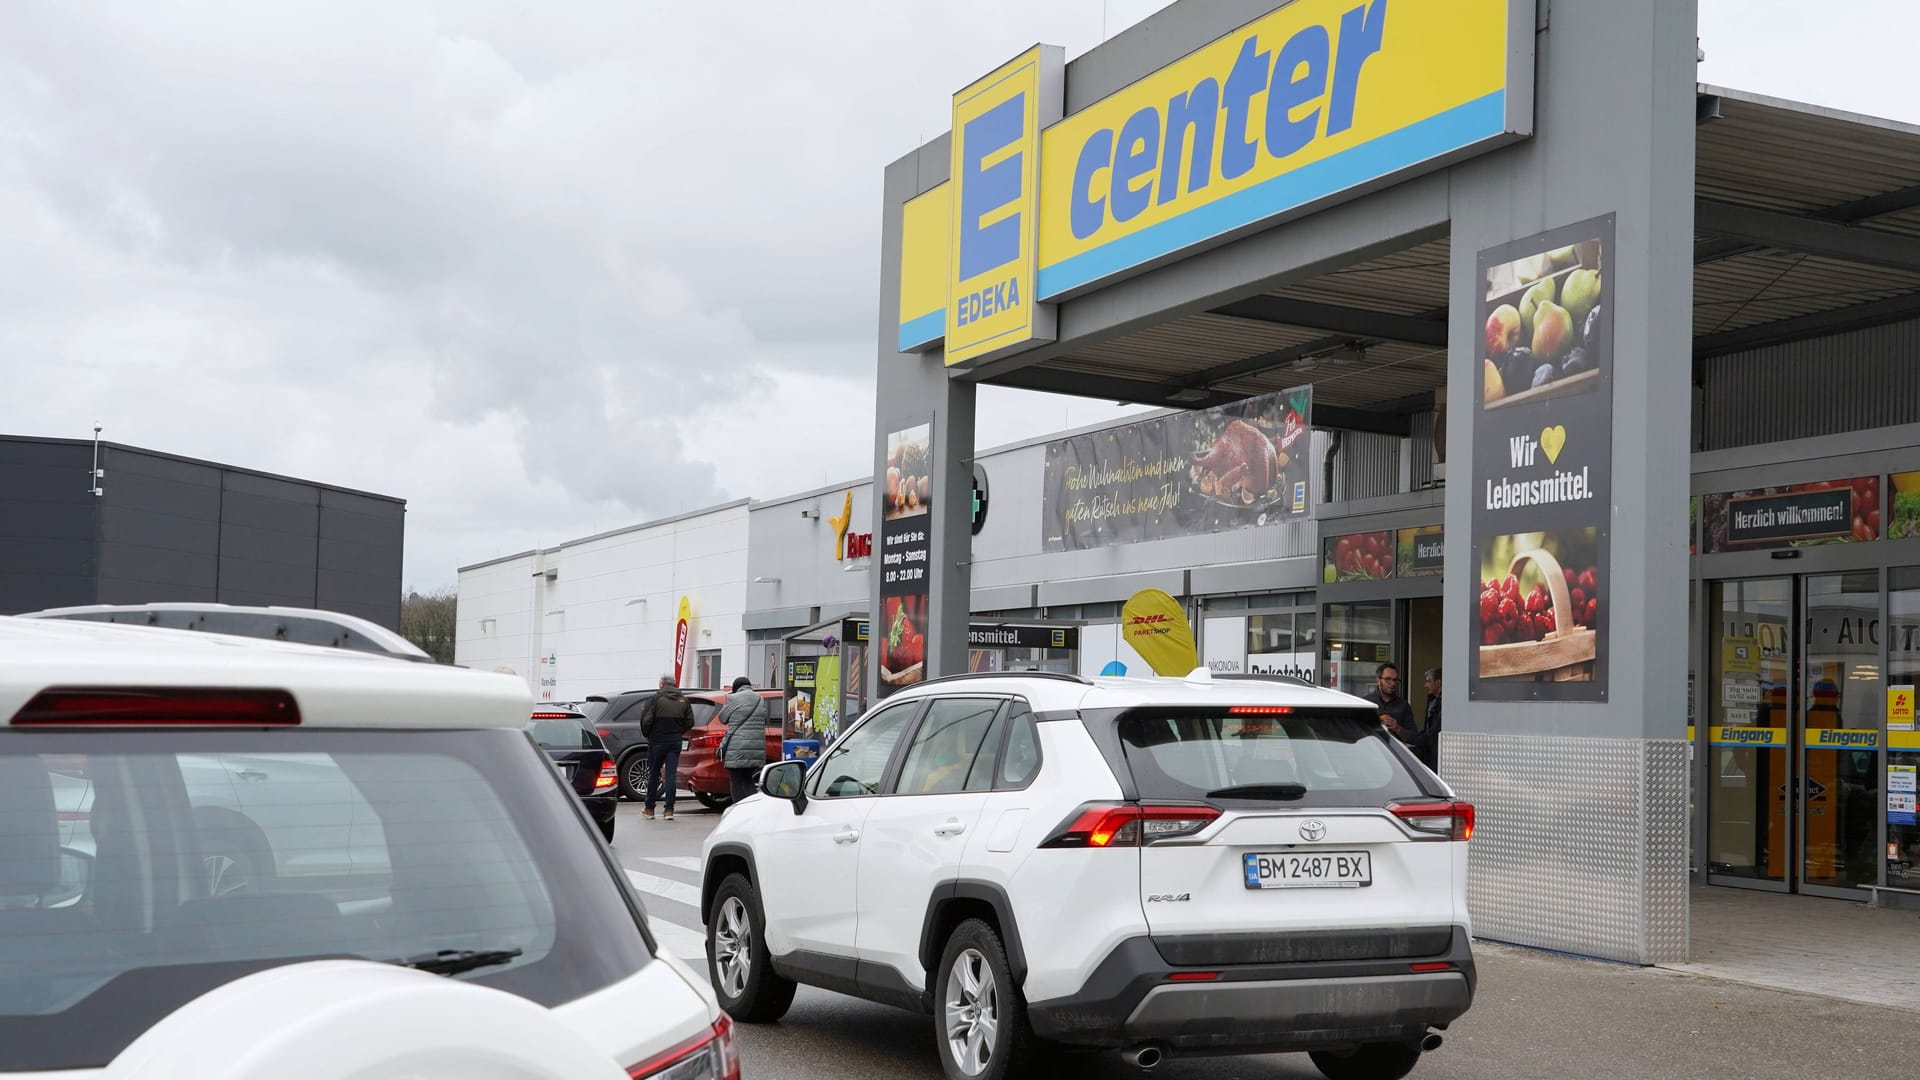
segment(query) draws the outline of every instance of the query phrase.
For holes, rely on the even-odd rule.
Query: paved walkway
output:
[[[1920,1011],[1920,911],[1869,908],[1864,902],[1766,893],[1722,887],[1696,887],[1692,892],[1690,962],[1665,966],[1675,970],[1743,984],[1787,990],[1850,1001]]]

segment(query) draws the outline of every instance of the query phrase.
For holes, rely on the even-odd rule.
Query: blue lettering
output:
[[[1006,282],[1006,297],[1002,306],[1004,311],[1019,307],[1020,303],[1019,286],[1019,278],[1015,277]]]
[[[1250,37],[1244,41],[1224,86],[1224,108],[1226,115],[1226,129],[1221,155],[1221,174],[1224,179],[1234,179],[1253,169],[1258,153],[1258,143],[1247,138],[1248,115],[1252,97],[1266,89],[1269,75],[1268,59],[1271,53],[1255,51],[1256,38]]]
[[[1317,107],[1297,119],[1292,115],[1297,108],[1321,98],[1327,87],[1327,68],[1332,45],[1326,27],[1313,25],[1302,29],[1284,45],[1274,66],[1266,116],[1266,145],[1268,153],[1277,158],[1284,158],[1302,149],[1316,138],[1320,113]]]
[[[1131,220],[1150,204],[1152,193],[1151,174],[1159,155],[1160,116],[1156,108],[1146,108],[1138,111],[1125,122],[1120,133],[1118,154],[1113,164],[1111,201],[1113,217],[1120,222]],[[1136,181],[1147,177],[1147,183],[1136,186]]]
[[[1070,213],[1070,227],[1076,239],[1090,239],[1105,223],[1105,198],[1092,198],[1094,177],[1101,170],[1110,167],[1114,146],[1114,133],[1108,129],[1101,129],[1093,134],[1082,147],[1076,162]]]
[[[961,224],[959,243],[959,277],[965,281],[1018,258],[1021,240],[1020,214],[1014,213],[983,227],[980,220],[1021,197],[1023,184],[1022,154],[1015,153],[989,167],[982,167],[985,159],[1019,141],[1024,134],[1024,92],[996,106],[965,124],[962,135]]]
[[[963,326],[1015,309],[1020,305],[1019,279],[1015,277],[983,288],[959,298],[955,307],[956,324]]]
[[[1203,80],[1188,93],[1171,99],[1168,104],[1163,163],[1159,181],[1158,203],[1164,205],[1181,194],[1178,176],[1189,128],[1192,132],[1192,149],[1186,191],[1190,193],[1205,188],[1210,180],[1219,107],[1220,89],[1216,79]]]
[[[1364,62],[1381,49],[1388,0],[1373,0],[1370,6],[1354,8],[1343,16],[1339,35],[1337,61],[1334,70],[1333,91],[1327,114],[1326,134],[1330,136],[1348,130],[1352,125],[1359,78]]]

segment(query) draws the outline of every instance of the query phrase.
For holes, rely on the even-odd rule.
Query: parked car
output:
[[[449,1075],[502,1072],[531,1078],[739,1077],[731,1029],[706,980],[656,945],[638,894],[526,733],[532,698],[520,679],[369,654],[207,633],[69,620],[0,617],[0,1075],[231,1077],[298,1068],[319,1075],[390,1076],[429,1061]],[[233,876],[233,853],[257,840],[249,875]],[[224,788],[230,804],[203,803]]]
[[[619,799],[615,766],[599,736],[585,724],[585,715],[576,711],[536,707],[527,726],[528,734],[548,754],[561,778],[576,793],[607,840],[613,841]]]
[[[729,696],[723,692],[715,692],[706,699],[715,703],[715,711],[690,734],[678,764],[678,783],[681,788],[692,792],[700,804],[710,809],[722,809],[731,803],[731,784],[729,774],[717,754],[725,736],[725,725],[718,720],[717,707]],[[758,689],[757,693],[769,702],[769,715],[764,731],[767,762],[782,760],[785,719],[785,697],[779,689]]]
[[[626,691],[603,698],[590,696],[583,710],[615,761],[621,798],[631,800],[643,800],[649,767],[648,740],[640,727],[645,708],[657,692],[656,688]],[[703,725],[712,718],[725,694],[708,688],[682,688],[692,707],[695,727]],[[683,752],[688,744],[683,738]]]
[[[1331,690],[1264,680],[1214,680],[1203,668],[1184,679],[1097,679],[1042,673],[960,675],[906,687],[867,713],[815,763],[781,762],[763,769],[759,793],[728,812],[703,844],[702,903],[710,974],[724,1009],[743,1023],[778,1020],[801,982],[928,1014],[946,1076],[976,1080],[1032,1075],[1032,1056],[1046,1044],[1119,1051],[1145,1068],[1170,1055],[1304,1051],[1330,1080],[1389,1080],[1406,1075],[1472,1002],[1476,981],[1465,882],[1474,811],[1382,729],[1366,702]]]

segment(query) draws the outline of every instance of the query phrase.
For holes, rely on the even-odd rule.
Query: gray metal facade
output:
[[[175,601],[313,607],[357,615],[393,629],[399,622],[405,503],[399,499],[306,482],[114,444],[101,444],[102,496],[89,495],[86,482],[94,445],[86,441],[0,437],[0,548],[7,560],[0,572],[0,611],[11,613],[78,604]]]
[[[1760,443],[1822,436],[1920,422],[1920,319],[1705,358],[1702,362],[1703,412],[1700,435],[1702,449],[1717,450]]]

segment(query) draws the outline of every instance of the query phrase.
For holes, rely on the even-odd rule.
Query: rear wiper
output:
[[[505,964],[522,955],[523,950],[519,948],[486,950],[467,950],[445,949],[396,961],[396,965],[441,975],[453,975],[480,968]]]
[[[1289,800],[1302,798],[1307,792],[1306,785],[1295,782],[1252,784],[1235,786],[1214,790],[1207,793],[1207,798],[1227,798]]]

